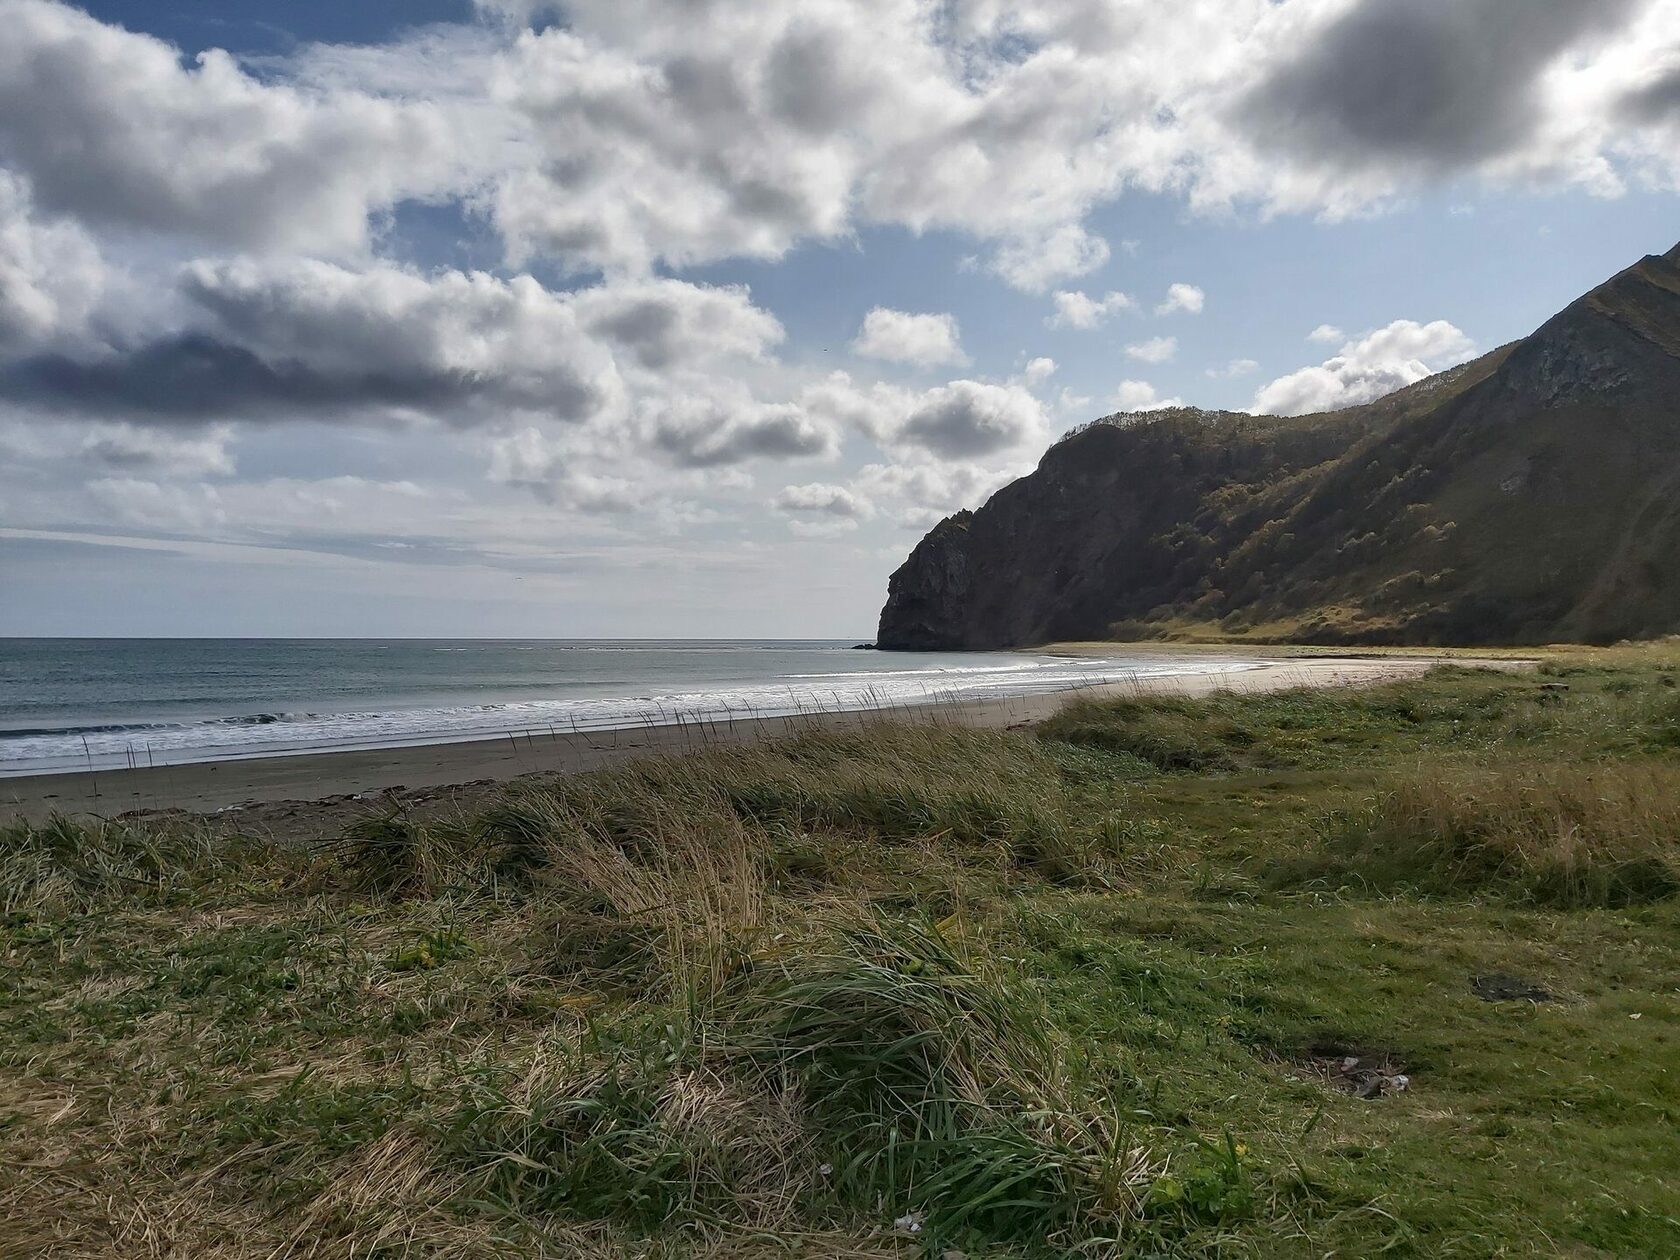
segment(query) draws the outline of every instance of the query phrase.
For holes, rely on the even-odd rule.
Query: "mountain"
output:
[[[1599,642],[1680,632],[1680,251],[1646,258],[1566,308],[1531,336],[1368,405],[1293,419],[1185,409],[1105,418],[1068,435],[1050,449],[1034,472],[999,491],[978,511],[958,513],[935,526],[891,579],[877,639],[883,649],[983,649],[1078,639],[1157,637],[1213,631],[1281,641],[1424,644]]]

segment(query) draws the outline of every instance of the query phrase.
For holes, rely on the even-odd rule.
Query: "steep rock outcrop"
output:
[[[1680,631],[1680,249],[1636,264],[1567,308],[1527,339],[1366,406],[1288,420],[1186,410],[1110,418],[1072,434],[1049,450],[1035,472],[933,530],[892,577],[878,635],[883,648],[992,648],[1070,639],[1168,633],[1194,623],[1282,639],[1358,642],[1534,642],[1557,639],[1602,640]]]

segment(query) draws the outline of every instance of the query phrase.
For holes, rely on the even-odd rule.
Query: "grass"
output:
[[[182,819],[0,825],[0,1256],[1208,1256],[1680,1255],[1680,1184],[1672,1165],[1680,1094],[1680,649],[1659,646],[1552,655],[1538,676],[1441,670],[1414,684],[1357,691],[1082,704],[1033,733],[894,728],[725,750],[513,789],[461,816],[371,811],[301,848]],[[1339,1067],[1351,1058],[1409,1078],[1406,1092],[1357,1098]],[[1515,976],[1550,1001],[1484,1001],[1472,977]]]

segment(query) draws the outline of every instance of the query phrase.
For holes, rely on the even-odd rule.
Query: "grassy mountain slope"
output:
[[[1529,338],[1370,405],[1289,420],[1186,410],[1113,418],[1072,434],[1050,450],[1034,474],[1006,487],[977,512],[960,514],[937,526],[893,577],[879,632],[883,647],[981,647],[1171,631],[1190,623],[1308,641],[1431,643],[1601,641],[1666,633],[1680,626],[1680,257],[1680,248],[1645,259],[1568,307]]]

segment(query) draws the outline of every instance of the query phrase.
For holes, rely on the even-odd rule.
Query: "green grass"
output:
[[[1062,1256],[1650,1256],[1680,1254],[1680,1187],[1673,1142],[1680,1107],[1680,651],[1660,646],[1552,656],[1538,676],[1441,670],[1414,684],[1369,690],[1079,705],[1034,733],[895,728],[703,754],[512,790],[463,816],[370,812],[306,847],[280,847],[183,820],[0,826],[0,1255],[17,1256]],[[1340,1066],[1349,1057],[1410,1078],[1406,1091],[1356,1098]],[[1471,980],[1517,976],[1553,1000],[1485,1002]]]

